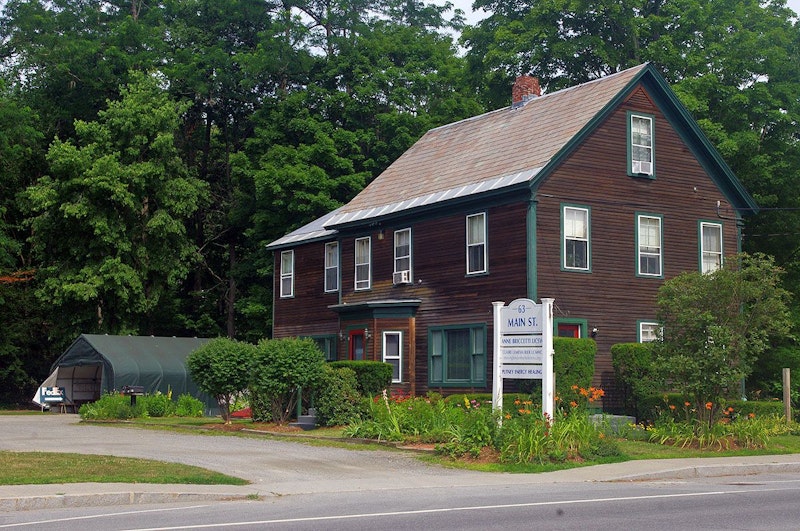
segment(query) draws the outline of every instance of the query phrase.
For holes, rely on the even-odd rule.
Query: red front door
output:
[[[349,331],[349,360],[365,360],[365,337],[364,330],[358,329]]]

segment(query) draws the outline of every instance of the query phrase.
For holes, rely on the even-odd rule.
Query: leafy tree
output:
[[[737,391],[741,382],[751,374],[756,357],[768,347],[770,337],[786,335],[788,327],[788,292],[781,287],[781,272],[767,256],[742,254],[726,261],[723,268],[712,273],[687,272],[665,282],[659,290],[658,297],[659,319],[663,325],[662,340],[655,343],[656,367],[665,377],[668,383],[693,401],[698,420],[711,424],[714,420],[721,398]]]
[[[191,173],[181,159],[175,143],[174,134],[185,106],[173,102],[159,86],[156,76],[137,75],[134,82],[122,90],[122,99],[108,104],[96,122],[76,122],[77,142],[55,140],[48,153],[51,174],[40,179],[25,193],[32,217],[32,242],[40,264],[40,299],[62,310],[77,329],[116,333],[145,331],[153,334],[159,326],[159,307],[186,276],[196,256],[196,249],[187,237],[185,223],[206,199],[206,188]]]
[[[253,367],[255,356],[255,345],[227,338],[215,338],[187,356],[186,364],[194,381],[200,389],[212,396],[216,399],[220,407],[222,417],[226,424],[230,422],[230,409],[237,396],[246,391]]]
[[[279,423],[287,422],[295,410],[300,390],[310,393],[322,378],[325,365],[324,356],[312,339],[287,338],[283,339],[262,340],[257,346],[250,387],[251,394],[270,405],[272,420]]]

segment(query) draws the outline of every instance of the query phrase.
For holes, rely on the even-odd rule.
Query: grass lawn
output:
[[[16,452],[0,451],[0,485],[70,483],[96,482],[101,483],[136,483],[181,484],[246,485],[247,481],[197,467],[158,461],[110,456],[41,452]]]
[[[0,452],[0,485],[91,482],[214,484],[244,485],[246,481],[198,468],[178,464],[138,459],[91,455],[30,452]],[[643,459],[666,459],[686,457],[720,457],[800,453],[800,436],[782,435],[771,438],[767,449],[744,449],[724,450],[684,448],[633,440],[617,439],[622,455],[593,461],[516,465],[473,459],[454,460],[428,452],[420,455],[421,459],[439,465],[491,472],[538,473],[598,464]],[[393,449],[395,447],[343,438],[342,428],[323,428],[307,431],[276,425],[255,423],[250,420],[236,420],[228,427],[218,418],[188,418],[166,417],[107,423],[121,427],[200,433],[207,435],[284,438],[307,444],[345,447],[357,450]]]

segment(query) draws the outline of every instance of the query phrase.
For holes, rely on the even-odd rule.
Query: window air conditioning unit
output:
[[[652,165],[650,162],[642,161],[633,161],[632,168],[632,172],[636,174],[640,174],[651,175],[652,173]]]
[[[410,284],[410,271],[406,270],[407,271],[401,271],[393,273],[393,284],[397,285],[400,284]]]

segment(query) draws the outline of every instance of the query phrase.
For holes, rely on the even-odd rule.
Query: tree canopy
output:
[[[514,76],[524,73],[539,76],[546,91],[567,87],[649,60],[656,65],[764,210],[746,222],[744,248],[771,254],[786,271],[785,286],[800,290],[800,128],[800,24],[782,0],[672,0],[612,2],[608,0],[475,1],[490,14],[472,27],[464,27],[463,14],[448,3],[399,0],[153,0],[7,0],[0,16],[0,301],[5,333],[0,338],[0,366],[18,368],[0,374],[4,388],[19,388],[43,376],[50,361],[80,332],[223,336],[254,342],[270,335],[272,262],[264,244],[350,200],[428,129],[507,105]]]

